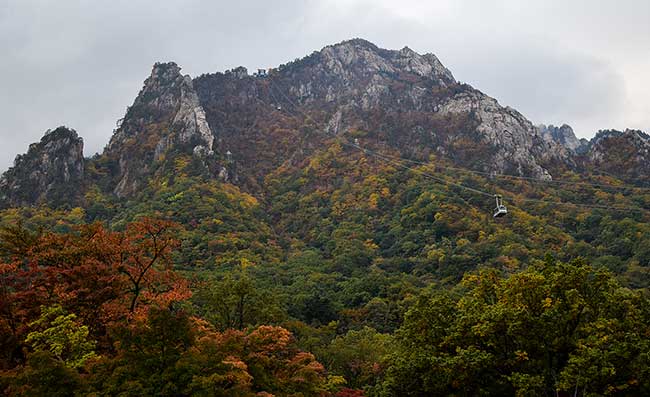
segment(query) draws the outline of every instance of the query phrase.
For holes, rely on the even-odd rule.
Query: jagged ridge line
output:
[[[430,178],[442,184],[455,186],[479,194],[491,197],[494,197],[495,195],[454,182],[450,182],[427,173],[407,166],[398,162],[394,162],[384,157],[380,154],[369,149],[362,148],[356,144],[345,142],[340,142],[346,145],[354,147],[364,152],[372,155],[383,160],[403,168]],[[570,205],[587,208],[615,210],[622,211],[633,211],[637,212],[650,213],[650,211],[640,207],[618,206],[612,206],[588,204],[558,201],[552,201],[539,199],[523,198],[518,198],[514,196],[509,196],[515,201],[535,202],[554,205]],[[319,123],[306,113],[300,110],[290,98],[281,90],[276,88],[291,104],[294,109],[308,119],[317,125]],[[270,88],[275,85],[269,80]],[[325,134],[337,138],[335,134]],[[475,171],[458,168],[464,170],[471,172]],[[409,161],[404,159],[400,158],[401,161]],[[535,180],[539,180],[536,178],[529,178]],[[293,114],[294,118],[297,115]],[[429,164],[420,163],[424,165]]]
[[[547,183],[552,183],[564,185],[579,185],[595,187],[605,187],[622,190],[627,189],[632,189],[646,191],[650,191],[650,188],[635,186],[620,186],[608,184],[595,184],[587,182],[575,182],[563,180],[543,180],[538,178],[503,174],[493,174],[486,172],[457,167],[453,167],[442,165],[434,165],[438,167],[492,177],[497,177],[509,179],[516,179],[533,181]],[[295,109],[316,124],[318,124],[313,118],[306,113],[301,111],[295,104],[283,91],[276,87],[277,91],[287,99]],[[387,155],[387,157],[393,157],[399,161],[403,161],[421,165],[430,165],[430,163],[426,163],[415,160],[405,159],[404,158]],[[270,86],[273,86],[273,82],[269,80]],[[278,99],[273,94],[274,100]]]

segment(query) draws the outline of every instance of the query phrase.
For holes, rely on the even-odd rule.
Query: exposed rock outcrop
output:
[[[542,137],[549,142],[554,142],[561,145],[567,149],[580,154],[586,150],[589,142],[585,139],[578,139],[573,130],[569,125],[565,124],[559,127],[552,125],[548,125],[540,124],[537,128]]]
[[[194,78],[181,74],[181,68],[174,63],[157,63],[101,156],[91,160],[86,177],[119,197],[132,197],[142,190],[153,177],[173,178],[177,172],[188,172],[232,182],[252,191],[263,186],[265,177],[282,167],[299,165],[334,136],[357,137],[363,144],[395,149],[404,156],[425,159],[433,154],[444,157],[463,167],[499,174],[517,174],[549,179],[556,170],[583,170],[594,168],[637,179],[647,178],[650,161],[648,136],[638,131],[602,131],[590,142],[577,139],[570,126],[535,126],[520,113],[470,86],[458,82],[434,54],[421,55],[407,47],[400,50],[386,50],[359,38],[325,47],[302,59],[251,75],[242,67]],[[60,128],[47,134],[41,142],[33,145],[0,180],[0,201],[4,206],[79,201],[84,183],[84,163],[81,139],[71,130]]]
[[[650,182],[650,135],[638,130],[628,129],[624,131],[610,130],[601,130],[589,143],[588,150],[585,155],[587,165],[597,171],[603,172],[627,179],[646,183]]]
[[[489,164],[484,169],[496,173],[507,173],[528,174],[538,178],[547,179],[551,178],[550,172],[541,165],[554,159],[562,160],[567,158],[567,153],[556,142],[544,140],[532,123],[514,109],[507,107],[503,107],[494,99],[474,89],[468,89],[449,98],[440,104],[437,111],[443,114],[470,114],[477,122],[476,131],[479,137],[494,153]]]
[[[193,154],[200,157],[211,156],[214,140],[214,136],[206,120],[206,115],[199,101],[191,78],[180,73],[180,68],[174,63],[155,63],[150,77],[145,80],[144,85],[133,105],[129,108],[121,125],[113,136],[104,154],[117,160],[118,165],[114,193],[122,198],[134,194],[171,151]]]
[[[323,121],[322,129],[338,135],[352,128],[376,130],[390,126],[387,139],[407,152],[427,151],[434,150],[466,166],[496,173],[514,173],[550,179],[549,165],[570,162],[568,149],[557,141],[545,139],[528,119],[513,109],[501,106],[496,100],[465,84],[460,84],[433,54],[420,55],[407,47],[398,51],[380,49],[367,41],[356,39],[329,46],[303,59],[280,67],[269,79],[274,90],[283,92],[289,98],[284,101],[294,112],[293,103],[306,113],[327,111],[328,118]],[[472,146],[473,153],[480,153],[480,159],[463,151],[467,148],[463,141]]]
[[[398,51],[381,49],[369,42],[361,39],[354,39],[326,47],[318,53],[318,63],[323,74],[336,76],[343,85],[356,86],[353,80],[366,76],[378,77],[382,80],[389,80],[400,74],[409,73],[433,81],[441,87],[457,83],[451,72],[445,68],[435,55],[431,54],[421,55],[407,47]]]
[[[0,179],[0,207],[18,206],[45,203],[52,206],[68,205],[73,206],[79,203],[82,196],[82,188],[84,180],[84,170],[83,141],[74,130],[62,126],[54,130],[48,130],[38,143],[31,144],[26,154],[18,155],[14,162],[14,166],[4,173]]]

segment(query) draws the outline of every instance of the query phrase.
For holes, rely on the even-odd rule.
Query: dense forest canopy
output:
[[[508,218],[492,219],[492,202],[351,150],[335,142],[311,158],[308,168],[288,168],[266,178],[270,199],[263,201],[228,184],[203,179],[180,161],[173,183],[154,182],[137,201],[123,201],[94,190],[91,207],[52,210],[45,207],[4,210],[2,214],[2,386],[10,395],[67,394],[143,395],[355,395],[553,395],[557,392],[581,395],[639,395],[646,391],[648,325],[647,270],[649,233],[644,214],[558,205],[510,206]],[[646,199],[643,192],[622,193],[607,188],[540,185],[514,180],[495,187],[511,197],[559,197],[569,202],[588,197],[592,200],[638,203]],[[476,175],[463,175],[461,183],[487,190],[496,182]],[[448,179],[459,175],[437,173]]]

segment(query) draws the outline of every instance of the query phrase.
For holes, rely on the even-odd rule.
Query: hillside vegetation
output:
[[[477,395],[558,396],[645,395],[650,393],[650,225],[650,196],[644,158],[648,137],[639,131],[603,131],[590,142],[577,141],[568,126],[538,129],[521,115],[467,85],[459,84],[432,54],[383,50],[365,41],[355,40],[334,45],[261,76],[248,76],[243,68],[193,79],[181,75],[176,64],[157,64],[104,152],[86,160],[80,157],[82,143],[75,132],[61,126],[32,146],[0,180],[0,388],[6,395],[207,396],[388,396]],[[494,194],[502,195],[509,214],[493,218]],[[555,134],[573,144],[569,149],[543,133]]]

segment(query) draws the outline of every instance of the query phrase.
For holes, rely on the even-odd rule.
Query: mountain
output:
[[[66,204],[76,204],[80,201],[84,180],[85,160],[83,156],[83,141],[74,130],[62,126],[53,130],[48,130],[39,142],[31,144],[26,154],[18,155],[14,162],[14,166],[4,173],[0,179],[0,208],[11,206],[17,207],[22,205],[45,204],[55,207]]]
[[[515,110],[500,106],[497,101],[467,85],[456,82],[453,76],[433,54],[420,55],[406,47],[399,51],[383,50],[364,40],[355,39],[327,47],[305,58],[273,69],[263,78],[248,75],[241,69],[233,73],[205,75],[196,79],[197,91],[222,151],[234,146],[243,163],[249,164],[265,154],[253,151],[247,146],[240,144],[254,138],[249,135],[265,131],[248,131],[256,120],[263,119],[270,123],[286,123],[286,117],[299,118],[298,123],[311,122],[320,135],[344,135],[353,132],[363,135],[368,141],[386,144],[415,156],[424,156],[435,153],[449,158],[462,165],[496,173],[510,172],[544,178],[550,177],[547,165],[561,161],[568,155],[560,145],[543,140],[533,125]],[[289,159],[297,148],[289,146],[277,147],[277,142],[260,143],[275,153],[284,153]],[[246,124],[241,125],[241,118],[231,120],[232,113],[245,115]],[[323,138],[313,137],[306,147]],[[277,111],[278,104],[283,111]]]
[[[648,175],[650,175],[650,136],[642,131],[628,129],[624,131],[610,130],[600,130],[593,139],[589,142],[587,156],[587,162],[597,169],[607,173],[624,177],[629,180],[633,180],[642,183],[647,181]]]
[[[650,366],[646,357],[650,344],[650,190],[648,183],[650,136],[640,131],[601,130],[591,141],[577,140],[570,126],[534,125],[521,114],[468,85],[459,83],[434,55],[382,49],[356,38],[327,47],[297,61],[251,74],[243,67],[191,78],[173,62],[157,63],[102,153],[84,159],[82,138],[65,126],[48,132],[0,178],[0,393],[7,395],[300,395],[325,397],[427,395],[606,395],[616,389],[627,395],[648,395]],[[494,218],[495,195],[501,196],[508,215]]]
[[[96,158],[84,160],[78,153],[81,143],[72,138],[61,143],[69,158],[53,160],[40,154],[51,139],[47,136],[25,156],[42,160],[23,160],[4,175],[0,189],[4,206],[34,204],[54,201],[76,203],[88,186],[96,185],[120,198],[135,197],[152,179],[168,177],[180,159],[191,164],[193,174],[234,183],[250,192],[260,192],[265,178],[284,164],[299,164],[334,137],[350,141],[355,138],[368,147],[396,150],[400,156],[423,160],[436,156],[462,167],[495,175],[512,174],[550,180],[553,174],[571,170],[578,171],[604,165],[618,176],[644,176],[644,138],[632,139],[598,135],[591,143],[577,139],[569,126],[535,126],[516,110],[502,106],[493,98],[466,84],[460,84],[434,54],[419,54],[407,47],[400,50],[387,50],[361,39],[353,39],[323,48],[302,59],[251,75],[242,67],[221,73],[207,74],[194,78],[183,74],[176,63],[157,63],[102,154]],[[640,160],[615,167],[619,153],[606,143],[614,139],[626,139],[625,147]],[[63,180],[61,192],[51,192],[59,178]]]
[[[201,156],[211,156],[214,136],[206,120],[205,113],[199,101],[191,77],[180,74],[180,68],[174,63],[156,63],[150,77],[146,79],[142,89],[111,139],[104,153],[106,157],[115,159],[117,163],[113,177],[115,182],[114,193],[120,197],[133,194],[142,186],[155,164],[163,161],[165,156],[170,149],[185,151]]]

